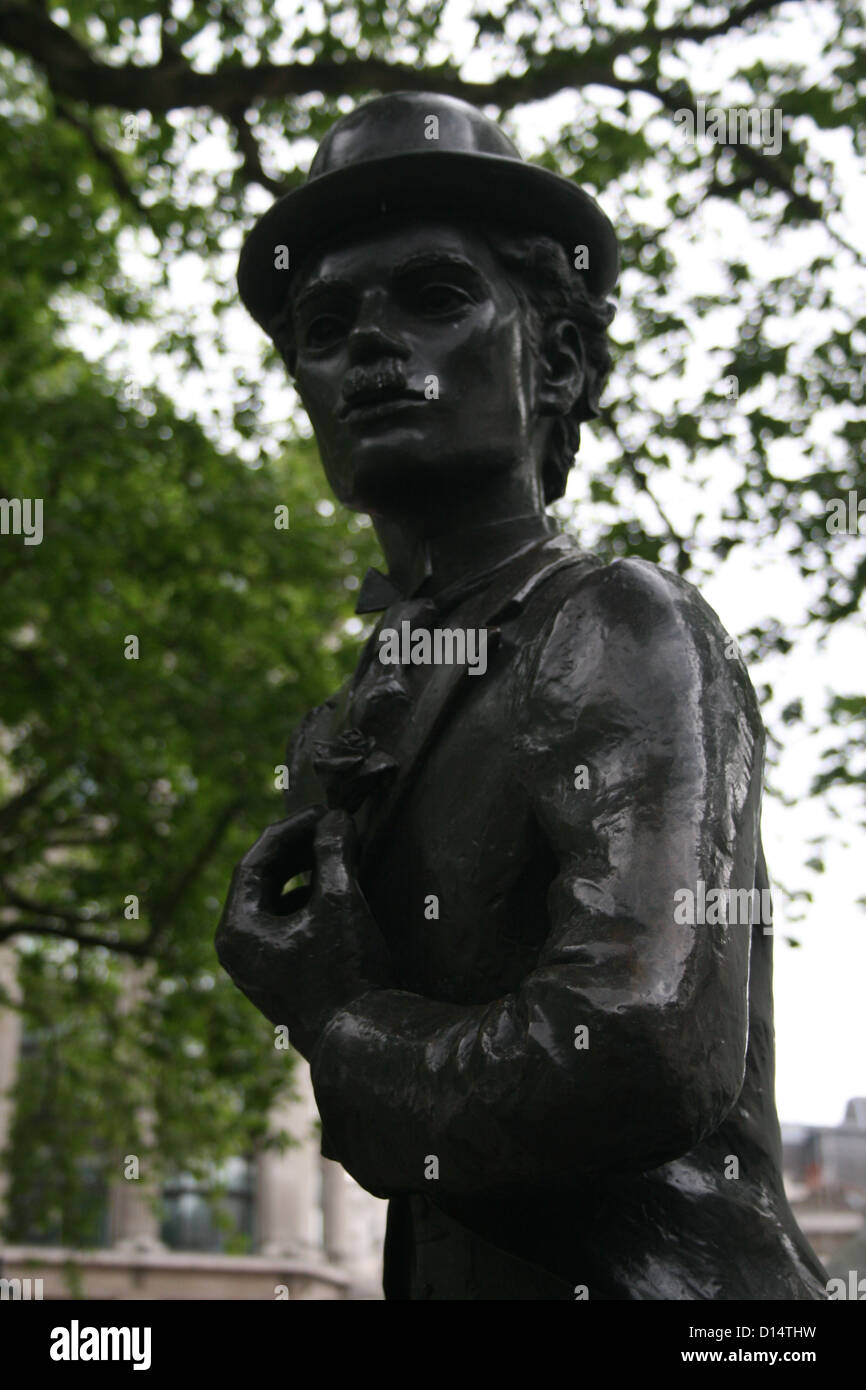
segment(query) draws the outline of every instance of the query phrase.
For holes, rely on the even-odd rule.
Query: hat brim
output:
[[[343,232],[349,238],[383,214],[423,212],[491,221],[558,240],[571,256],[576,245],[587,246],[587,267],[581,272],[594,295],[611,291],[618,275],[618,248],[612,224],[591,196],[566,178],[538,166],[502,156],[431,150],[360,162],[313,179],[279,199],[256,223],[242,247],[237,280],[244,305],[266,331],[285,305],[288,281],[308,254]],[[288,268],[279,268],[286,258],[277,248],[288,248]]]

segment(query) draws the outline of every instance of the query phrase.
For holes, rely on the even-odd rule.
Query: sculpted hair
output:
[[[524,312],[532,346],[540,353],[550,326],[565,319],[574,325],[582,348],[584,384],[569,414],[555,418],[541,472],[546,504],[562,496],[579,446],[581,423],[599,416],[599,401],[612,366],[607,331],[617,311],[611,302],[587,291],[582,271],[572,268],[561,244],[543,235],[517,235],[506,230],[484,228],[481,233],[505,269]]]
[[[612,367],[607,332],[616,310],[608,300],[587,291],[582,271],[572,268],[562,246],[548,236],[519,234],[504,228],[480,225],[476,228],[505,270],[523,312],[532,348],[541,353],[548,330],[556,322],[565,320],[574,325],[582,348],[584,384],[568,415],[553,418],[547,452],[541,469],[545,500],[549,504],[564,494],[567,478],[579,446],[581,423],[599,416],[599,400]],[[296,373],[296,355],[293,307],[298,288],[303,284],[305,269],[317,259],[319,252],[311,254],[296,273],[286,302],[270,324],[269,332],[292,377]]]

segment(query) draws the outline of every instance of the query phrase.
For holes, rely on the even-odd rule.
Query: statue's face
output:
[[[495,475],[522,470],[537,477],[541,440],[536,398],[537,365],[529,344],[520,306],[502,268],[481,236],[456,224],[410,221],[323,253],[297,286],[294,315],[297,352],[296,381],[317,438],[326,474],[336,496],[351,508],[378,513],[435,495],[441,503],[443,486],[454,494]]]

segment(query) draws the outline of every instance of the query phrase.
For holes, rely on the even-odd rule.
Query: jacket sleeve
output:
[[[700,911],[701,889],[752,889],[759,835],[763,732],[750,682],[738,658],[726,659],[726,634],[692,587],[645,562],[626,560],[598,569],[575,590],[548,626],[527,679],[513,745],[514,768],[559,865],[547,901],[549,933],[536,965],[512,994],[469,1008],[394,989],[368,992],[331,1019],[311,1057],[312,1078],[330,1151],[364,1187],[382,1197],[431,1190],[433,1171],[439,1194],[496,1193],[573,1181],[582,1174],[652,1168],[686,1152],[721,1123],[742,1088],[747,1041],[750,929],[707,910],[707,923],[688,923],[688,893]]]

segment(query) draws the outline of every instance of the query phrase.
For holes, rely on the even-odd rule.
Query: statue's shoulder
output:
[[[637,557],[624,557],[611,560],[575,549],[572,564],[565,568],[547,598],[547,606],[561,631],[603,623],[607,631],[616,630],[622,643],[651,644],[664,634],[673,635],[678,629],[684,638],[702,635],[713,640],[729,639],[720,619],[693,584],[653,562]]]
[[[711,687],[728,687],[749,724],[760,725],[757,700],[737,644],[694,584],[650,561],[636,557],[609,559],[586,554],[584,563],[565,568],[539,597],[546,612],[537,613],[533,687],[562,691],[564,685],[582,689],[597,672],[599,684],[636,693],[652,684],[656,690],[666,687],[681,700],[688,691],[701,696]]]

